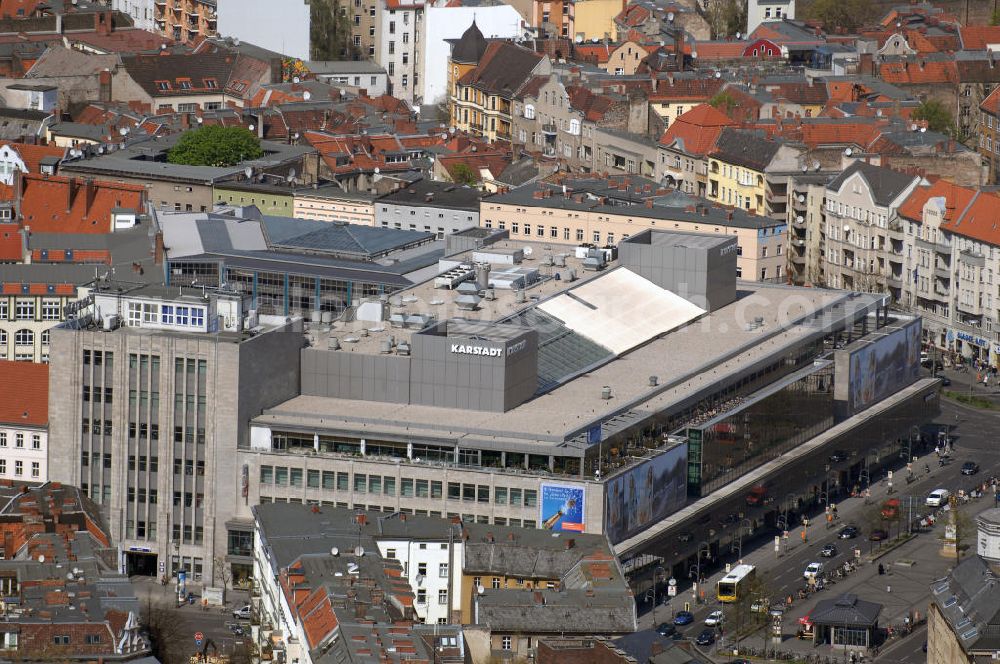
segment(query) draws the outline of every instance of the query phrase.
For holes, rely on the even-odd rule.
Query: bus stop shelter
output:
[[[813,625],[813,644],[827,644],[847,650],[866,650],[876,644],[879,616],[883,608],[881,604],[860,599],[855,594],[845,594],[833,599],[820,601],[810,615]]]

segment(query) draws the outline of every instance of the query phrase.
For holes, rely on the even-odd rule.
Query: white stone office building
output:
[[[52,426],[49,479],[77,485],[101,506],[115,540],[121,544],[123,572],[170,577],[183,568],[193,581],[221,585],[220,567],[227,564],[227,524],[246,497],[246,479],[233,463],[238,440],[246,435],[246,421],[256,413],[297,393],[301,335],[285,317],[257,316],[250,308],[250,298],[237,293],[101,282],[95,288],[90,306],[52,332],[52,372],[49,394]]]
[[[425,35],[424,26],[424,0],[378,0],[375,27],[375,62],[386,70],[389,82],[389,94],[416,106],[423,104],[423,80],[420,75],[422,64],[422,41]]]

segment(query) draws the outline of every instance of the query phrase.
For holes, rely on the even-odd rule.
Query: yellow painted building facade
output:
[[[598,39],[614,39],[616,32],[616,27],[614,23],[614,17],[622,11],[622,2],[618,0],[582,0],[575,3],[575,36],[585,40]]]

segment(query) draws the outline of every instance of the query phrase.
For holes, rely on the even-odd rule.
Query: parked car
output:
[[[247,604],[235,610],[234,609],[233,614],[234,618],[238,619],[249,620],[251,616],[251,606]]]
[[[838,551],[836,545],[831,543],[827,543],[821,548],[820,555],[824,557],[831,558],[837,555]]]
[[[673,620],[673,624],[676,626],[683,626],[688,625],[692,623],[694,619],[693,613],[686,611],[681,611],[676,614]]]
[[[676,628],[673,624],[669,623],[661,623],[656,629],[657,633],[661,636],[666,637],[671,637],[678,632]]]
[[[803,573],[803,577],[807,579],[814,578],[822,574],[824,568],[824,564],[820,562],[812,562],[808,564]]]
[[[770,601],[768,598],[763,598],[757,600],[752,603],[751,607],[751,611],[755,613],[767,613],[769,609]]]
[[[939,488],[931,492],[925,500],[926,505],[932,507],[940,507],[947,503],[950,496],[950,490]]]
[[[952,382],[947,376],[940,376],[942,386],[946,387],[951,386]]]
[[[848,452],[844,450],[836,450],[830,455],[829,460],[831,462],[839,462],[847,460],[849,456]]]
[[[888,539],[888,533],[885,529],[876,528],[871,531],[869,537],[869,541],[882,541]]]
[[[961,471],[962,475],[973,475],[979,472],[980,468],[979,463],[972,461],[968,461],[962,464]]]
[[[710,629],[705,629],[697,636],[696,640],[696,644],[700,646],[705,646],[712,645],[715,641],[715,634],[714,630]]]
[[[852,539],[856,538],[859,534],[859,530],[856,526],[848,525],[841,530],[838,534],[838,539]]]
[[[717,610],[712,612],[708,615],[704,621],[705,626],[718,626],[723,624],[724,620],[724,616],[722,610]]]

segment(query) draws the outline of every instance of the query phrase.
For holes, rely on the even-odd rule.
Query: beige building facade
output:
[[[294,194],[292,217],[334,222],[341,222],[371,226],[375,225],[374,197],[364,192],[346,192],[338,186],[331,185],[314,189],[300,190]]]

